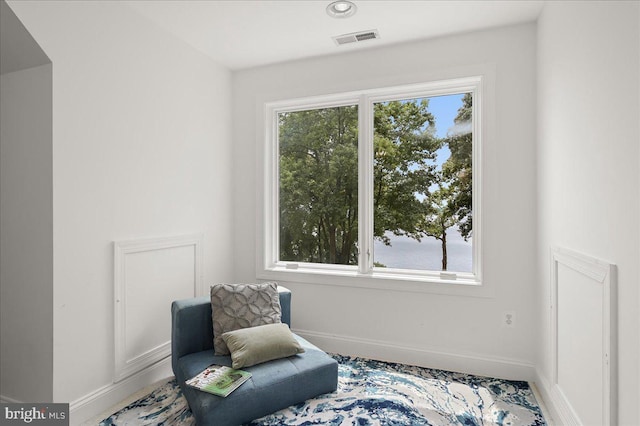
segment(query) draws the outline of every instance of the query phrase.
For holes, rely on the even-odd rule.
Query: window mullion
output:
[[[362,95],[359,100],[358,115],[358,124],[359,134],[358,141],[359,193],[358,197],[359,245],[359,254],[358,271],[362,274],[371,274],[373,265],[373,149],[373,105],[367,95]]]

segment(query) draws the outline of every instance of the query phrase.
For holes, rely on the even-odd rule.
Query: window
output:
[[[268,104],[266,109],[267,143],[264,268],[268,271],[301,271],[328,274],[349,274],[378,278],[470,282],[479,283],[480,134],[481,78],[462,79]]]

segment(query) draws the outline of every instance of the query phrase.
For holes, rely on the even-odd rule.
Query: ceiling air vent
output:
[[[377,30],[370,30],[354,33],[346,34],[338,36],[333,37],[333,38],[337,45],[341,45],[358,42],[380,38],[379,34]]]

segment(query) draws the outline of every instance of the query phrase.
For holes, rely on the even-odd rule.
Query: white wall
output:
[[[0,76],[0,342],[0,396],[8,401],[48,402],[52,400],[53,362],[53,231],[52,208],[52,70],[50,64],[4,74]],[[37,376],[38,381],[23,379]]]
[[[259,223],[262,195],[263,135],[261,126],[264,102],[274,100],[483,74],[487,83],[487,123],[484,148],[483,217],[484,284],[494,293],[489,297],[469,297],[417,292],[378,290],[354,287],[354,280],[345,279],[340,285],[322,285],[321,281],[307,283],[280,281],[293,290],[293,327],[328,349],[437,367],[505,376],[527,377],[533,370],[537,313],[531,303],[535,288],[535,87],[535,25],[529,24],[383,48],[365,49],[346,54],[268,66],[234,73],[234,129],[235,233],[237,242],[234,259],[237,281],[254,281],[257,275],[255,264],[256,243],[261,240]],[[507,310],[516,311],[518,324],[513,330],[502,327],[502,313]]]
[[[550,381],[549,264],[549,250],[552,245],[568,248],[615,264],[618,270],[617,309],[618,337],[618,371],[619,425],[640,425],[638,407],[640,392],[638,381],[640,356],[638,328],[640,313],[638,302],[640,243],[639,235],[640,199],[638,184],[640,179],[639,78],[640,73],[639,16],[638,2],[547,2],[539,20],[538,35],[538,204],[539,226],[538,248],[539,270],[539,309],[536,315],[542,323],[537,363],[543,378]]]
[[[231,150],[230,71],[165,33],[121,3],[115,2],[8,2],[12,8],[53,62],[53,227],[54,269],[53,318],[54,366],[53,397],[55,401],[76,403],[72,407],[93,402],[102,403],[121,399],[132,390],[111,388],[114,366],[113,241],[204,232],[204,282],[230,280],[232,276]],[[149,283],[149,293],[155,290],[153,283]]]

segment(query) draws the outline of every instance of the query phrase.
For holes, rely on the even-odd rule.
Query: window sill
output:
[[[420,293],[424,293],[470,297],[479,297],[490,298],[494,296],[494,292],[490,287],[478,280],[471,274],[465,274],[454,279],[443,279],[435,275],[408,273],[401,271],[375,271],[369,274],[362,274],[352,267],[330,268],[319,268],[298,266],[297,268],[288,268],[284,265],[278,265],[263,269],[258,272],[258,278],[260,279],[318,285],[371,289],[377,290]]]

